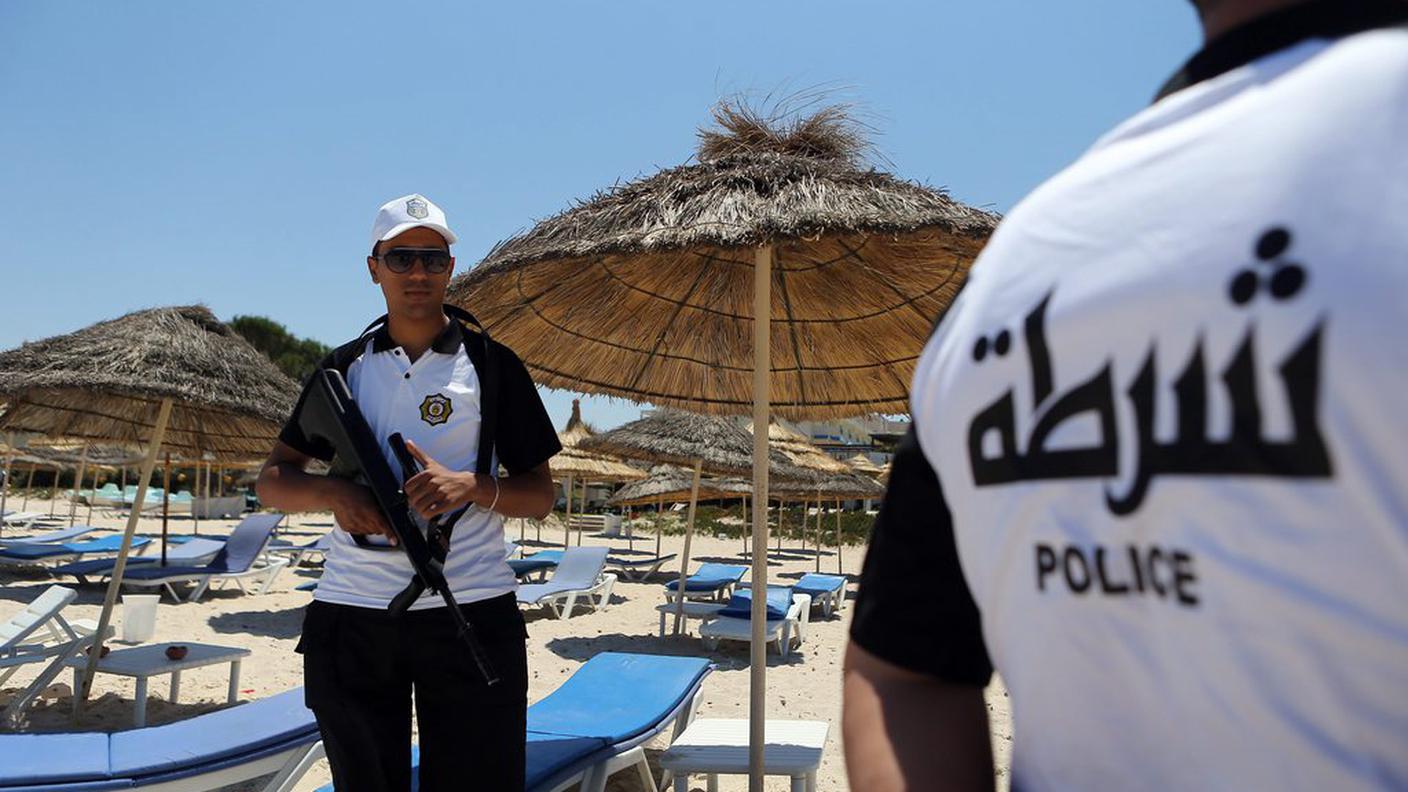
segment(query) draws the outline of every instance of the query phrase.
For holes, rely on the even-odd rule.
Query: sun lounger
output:
[[[183,566],[208,562],[224,548],[225,542],[213,539],[197,537],[168,546],[167,555],[167,566]],[[53,568],[50,573],[57,576],[73,576],[82,584],[87,584],[90,578],[96,579],[109,577],[116,563],[116,558],[102,558],[76,561]],[[161,564],[160,552],[148,555],[132,556],[128,559],[128,570]]]
[[[693,574],[686,578],[685,596],[692,599],[703,598],[721,598],[731,593],[733,588],[739,583],[748,570],[747,566],[713,563],[705,563]],[[667,600],[673,600],[678,587],[679,580],[675,579],[665,584]]]
[[[768,603],[768,616],[764,640],[775,645],[783,658],[789,655],[794,642],[799,645],[804,641],[805,628],[809,620],[811,601],[808,595],[794,593],[791,587],[769,587],[767,595]],[[713,619],[700,626],[699,633],[708,649],[715,650],[721,640],[750,641],[752,633],[751,610],[751,591],[742,590],[734,593],[728,605]]]
[[[700,689],[711,668],[707,659],[605,652],[593,657],[556,690],[528,708],[526,742],[526,792],[558,792],[579,785],[582,792],[602,792],[610,775],[621,769],[636,767],[647,790],[657,789],[642,746],[673,725],[672,739],[682,733],[693,717]],[[330,784],[317,792],[334,792]]]
[[[289,567],[297,568],[305,559],[310,561],[325,558],[327,551],[331,548],[332,538],[331,533],[327,533],[311,541],[299,544],[278,540],[271,541],[267,549],[268,553],[287,557]]]
[[[540,578],[545,575],[546,571],[557,567],[561,560],[563,551],[559,550],[545,550],[526,557],[506,560],[517,578],[524,579],[531,575],[537,574]]]
[[[50,519],[47,514],[36,512],[7,511],[0,518],[0,524],[10,528],[26,529],[43,520]]]
[[[289,564],[285,558],[270,558],[258,563],[270,540],[272,530],[284,516],[277,513],[258,513],[247,516],[231,533],[220,552],[205,566],[144,566],[127,570],[123,577],[124,584],[141,587],[162,587],[178,602],[182,601],[173,585],[177,583],[195,583],[194,588],[186,601],[196,601],[214,584],[232,581],[244,591],[242,580],[251,577],[261,579],[260,594],[265,593],[280,570]]]
[[[12,537],[0,539],[0,548],[10,547],[29,544],[47,544],[67,542],[95,530],[94,526],[80,525],[70,527],[41,534],[23,537]]]
[[[261,700],[212,712],[170,724],[113,733],[95,732],[0,735],[0,789],[33,792],[88,792],[92,790],[139,789],[188,792],[216,789],[276,773],[274,780],[266,789],[291,790],[291,780],[305,772],[319,737],[313,714],[303,706],[303,690],[296,689]]]
[[[794,593],[809,595],[813,605],[821,604],[823,616],[829,618],[835,610],[838,614],[844,607],[847,578],[842,576],[807,573],[792,586]]]
[[[644,580],[657,572],[664,564],[672,559],[676,558],[677,554],[672,553],[663,556],[639,558],[626,558],[614,556],[608,556],[607,565],[619,571],[626,579],[635,581]]]
[[[0,717],[0,722],[12,728],[17,725],[23,712],[36,695],[53,681],[64,668],[68,659],[85,651],[93,642],[92,629],[83,630],[71,625],[60,612],[77,597],[77,591],[59,586],[51,586],[21,611],[0,624],[0,686],[22,667],[34,664],[46,664],[37,676],[12,699]]]
[[[13,545],[0,549],[0,566],[18,567],[31,566],[41,566],[79,559],[85,556],[113,555],[120,551],[123,536],[114,535],[98,539],[76,542]],[[139,548],[147,544],[151,540],[134,536],[132,548]]]
[[[560,618],[569,618],[579,598],[584,598],[599,610],[604,610],[608,603],[611,590],[617,578],[613,573],[603,573],[608,547],[573,547],[564,551],[561,559],[549,582],[519,585],[518,603],[532,607],[546,605]]]

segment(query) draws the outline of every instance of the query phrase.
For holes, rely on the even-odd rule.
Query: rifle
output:
[[[487,684],[494,685],[498,680],[469,624],[454,598],[443,572],[448,542],[441,538],[439,520],[432,522],[430,536],[437,541],[433,546],[413,520],[403,488],[384,457],[371,429],[356,404],[341,374],[336,369],[320,369],[314,373],[312,386],[299,414],[299,425],[305,435],[328,443],[335,455],[330,475],[361,478],[369,488],[412,566],[414,574],[406,588],[394,597],[387,608],[392,614],[401,615],[428,589],[440,594],[457,629],[457,635],[466,644]],[[420,470],[399,433],[390,435],[389,441],[408,480]],[[464,513],[462,508],[450,517],[450,525]],[[353,536],[364,545],[368,544],[363,536]]]

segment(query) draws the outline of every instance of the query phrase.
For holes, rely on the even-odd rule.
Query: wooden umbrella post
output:
[[[55,516],[55,507],[60,484],[59,484],[62,468],[59,463],[55,463],[55,475],[53,485],[51,489],[51,493],[49,515],[51,518]]]
[[[98,470],[96,465],[92,472],[92,492],[87,500],[87,508],[85,514],[85,525],[91,525],[92,521],[93,501],[95,500],[97,488]]]
[[[817,513],[815,523],[816,528],[814,536],[816,556],[816,571],[820,574],[821,568],[821,552],[822,530],[822,503],[821,494],[819,490],[817,504]]]
[[[656,546],[656,558],[658,559],[661,555],[661,546],[663,511],[663,495],[657,499],[657,508],[655,520]]]
[[[165,456],[163,468],[163,497],[162,520],[162,542],[160,563],[164,568],[167,564],[168,526],[170,487],[170,455],[169,450]]]
[[[582,496],[580,504],[579,514],[585,514],[587,505],[587,483],[585,480],[581,482],[582,490]],[[579,522],[577,533],[577,546],[582,546],[583,540],[583,523]]]
[[[751,531],[751,527],[749,524],[748,504],[749,500],[745,494],[742,499],[742,515],[743,523],[741,531],[742,547],[743,556],[746,557],[748,553],[749,541],[749,535]]]
[[[37,470],[38,464],[31,464],[30,470],[25,489],[25,493],[20,510],[23,511],[27,508],[27,503],[31,496],[34,477]]]
[[[691,542],[694,530],[698,495],[702,464],[702,459],[696,459],[694,463],[691,490],[691,494],[680,572],[676,594],[676,615],[674,627],[676,635],[681,630],[684,614],[684,607],[686,599],[686,583],[690,558]]]
[[[571,533],[571,527],[570,527],[572,511],[573,491],[573,478],[572,474],[568,474],[565,489],[566,501],[566,505],[564,529],[564,551],[570,547]]]
[[[753,511],[755,531],[752,571],[749,720],[749,792],[763,792],[766,700],[766,662],[767,522],[766,509],[768,489],[768,427],[770,407],[770,340],[772,245],[760,245],[755,252],[754,283],[754,305],[753,435],[754,445],[753,474]],[[760,546],[764,552],[755,552]]]
[[[10,481],[11,466],[14,454],[14,441],[13,432],[6,434],[6,452],[3,477],[3,488],[0,488],[0,515],[4,514],[11,482]]]
[[[75,524],[76,516],[77,498],[80,492],[83,479],[86,469],[86,464],[89,445],[86,441],[83,445],[78,470],[74,482],[74,488],[73,495],[70,501],[69,526],[71,527]]]
[[[837,499],[836,527],[836,535],[837,557],[838,565],[837,569],[838,575],[844,574],[842,560],[842,515],[841,500]]]
[[[111,619],[113,610],[121,585],[134,534],[159,449],[163,441],[173,404],[169,397],[162,400],[142,464],[137,493],[125,527],[122,543],[110,578],[92,646],[78,688],[74,693],[73,724],[77,725],[83,703],[90,693],[96,667]]]

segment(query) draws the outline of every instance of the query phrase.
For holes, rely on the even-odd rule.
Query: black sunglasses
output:
[[[437,248],[392,248],[376,258],[384,263],[393,273],[402,274],[411,271],[418,259],[421,264],[426,274],[442,274],[449,268],[452,258],[448,251]]]

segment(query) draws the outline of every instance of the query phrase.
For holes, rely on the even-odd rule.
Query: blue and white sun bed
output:
[[[804,641],[812,601],[807,594],[796,594],[789,586],[768,586],[766,607],[767,621],[764,631],[765,641],[775,644],[782,658],[788,657],[795,642],[798,646]],[[751,607],[752,590],[741,590],[734,593],[725,608],[719,611],[716,617],[699,627],[699,634],[707,649],[715,650],[721,640],[750,641],[752,634]]]
[[[748,571],[747,566],[715,563],[704,563],[696,572],[685,579],[685,598],[720,598],[728,595]],[[665,583],[666,600],[673,601],[678,587],[678,578]]]
[[[0,538],[0,548],[29,544],[48,544],[66,542],[84,535],[96,529],[92,526],[84,525],[76,525],[46,533],[22,537],[14,537]]]
[[[602,792],[610,774],[628,767],[636,766],[647,789],[657,789],[641,746],[673,725],[673,736],[678,736],[692,720],[700,688],[712,665],[703,658],[604,652],[593,657],[550,695],[527,708],[526,792],[558,792],[580,784],[582,792]],[[317,792],[334,792],[332,784]],[[466,779],[467,788],[473,788],[472,777]]]
[[[312,713],[304,707],[302,688],[261,700],[164,725],[114,733],[0,734],[0,789],[4,792],[99,792],[137,789],[166,792],[209,790],[279,772],[271,788],[305,769],[319,735]]]
[[[556,568],[561,561],[563,550],[545,550],[534,554],[517,559],[509,558],[507,562],[517,578],[522,579],[532,575],[545,576],[547,571]]]
[[[166,556],[168,567],[203,563],[212,560],[225,546],[224,541],[197,537],[178,543],[173,543],[168,547]],[[88,578],[109,578],[116,563],[116,558],[103,558],[76,561],[53,568],[50,573],[57,576],[73,576],[82,584],[89,583]],[[130,556],[127,563],[127,570],[161,565],[160,553],[150,555]]]
[[[792,586],[794,593],[810,595],[813,605],[821,604],[823,616],[829,618],[834,610],[837,614],[843,609],[845,600],[845,589],[848,579],[844,576],[807,573]]]
[[[125,571],[123,578],[123,584],[140,587],[162,587],[178,602],[182,601],[172,584],[179,583],[195,583],[194,588],[186,601],[197,601],[212,584],[233,581],[243,590],[242,579],[252,577],[261,578],[260,594],[266,592],[281,569],[288,565],[288,559],[270,558],[260,563],[275,527],[284,517],[280,513],[256,513],[245,517],[233,530],[221,549],[208,564],[201,566],[143,566]]]
[[[520,584],[517,594],[518,604],[532,607],[546,604],[560,619],[569,618],[577,602],[584,600],[598,610],[604,610],[608,604],[611,592],[617,577],[614,573],[602,573],[609,547],[574,547],[565,550],[551,578],[546,583]]]
[[[114,535],[97,539],[77,542],[69,542],[13,545],[0,549],[0,566],[22,567],[43,565],[78,559],[88,556],[108,555],[115,554],[121,549],[122,535]],[[132,545],[133,549],[142,547],[150,541],[144,538],[134,537]]]

